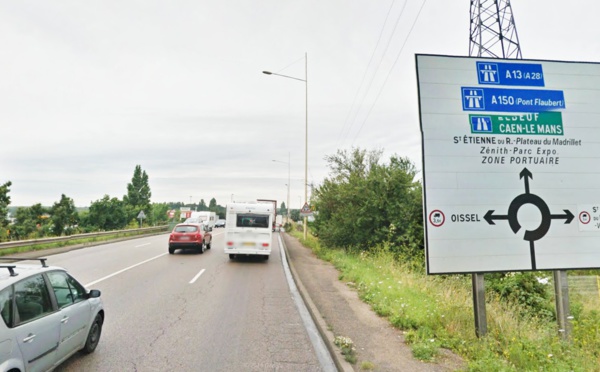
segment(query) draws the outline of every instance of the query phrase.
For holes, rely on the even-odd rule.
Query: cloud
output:
[[[14,205],[53,204],[64,193],[82,207],[107,195],[122,197],[138,163],[149,174],[154,202],[183,201],[215,198],[224,205],[232,194],[247,198],[287,199],[287,166],[270,161],[290,159],[292,205],[299,204],[304,195],[306,83],[260,73],[265,69],[300,78],[305,76],[304,54],[308,52],[308,182],[317,184],[328,174],[324,157],[343,147],[380,148],[388,155],[409,156],[420,168],[421,150],[414,59],[414,53],[467,54],[469,5],[428,1],[416,20],[421,3],[408,3],[400,18],[401,2],[392,7],[386,27],[381,30],[391,4],[378,2],[250,0],[142,2],[129,0],[38,2],[30,1],[4,2],[0,7],[0,47],[5,58],[0,59],[0,114],[4,132],[0,139],[0,182],[13,181],[10,195]],[[525,56],[536,58],[598,60],[599,47],[585,25],[593,24],[593,10],[579,15],[589,21],[564,16],[576,8],[553,13],[553,3],[539,1],[513,5]],[[380,48],[373,49],[381,35]],[[366,83],[359,89],[363,75]]]

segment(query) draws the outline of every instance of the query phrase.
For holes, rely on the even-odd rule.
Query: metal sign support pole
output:
[[[571,332],[571,326],[570,319],[573,319],[570,315],[567,272],[566,270],[555,270],[553,273],[554,278],[555,300],[556,304],[557,320],[559,328],[559,333],[564,340],[569,339]]]
[[[472,273],[473,299],[473,303],[475,323],[475,328],[477,337],[481,337],[487,335],[487,323],[485,301],[484,273]]]

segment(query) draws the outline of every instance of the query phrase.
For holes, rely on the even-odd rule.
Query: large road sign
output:
[[[427,268],[429,274],[600,268],[600,131],[600,64],[552,61],[508,60],[430,55],[416,55],[422,137],[425,229]]]

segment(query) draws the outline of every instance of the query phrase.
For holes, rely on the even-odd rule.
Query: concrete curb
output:
[[[351,364],[344,359],[340,351],[333,342],[335,335],[329,330],[327,325],[311,298],[308,292],[301,282],[293,263],[290,259],[288,249],[283,238],[279,239],[282,243],[286,254],[286,259],[295,283],[302,298],[328,350],[338,370],[344,372],[354,372],[354,369]]]

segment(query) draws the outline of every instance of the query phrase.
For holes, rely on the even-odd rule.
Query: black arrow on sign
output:
[[[494,210],[488,210],[488,212],[484,215],[484,219],[491,225],[495,225],[494,219],[495,220],[508,220],[508,215],[493,215]]]
[[[526,168],[525,168],[521,171],[520,176],[520,178],[525,178],[525,193],[528,194],[529,194],[529,183],[528,179],[533,179],[533,176],[531,172]]]
[[[565,224],[570,224],[574,217],[574,216],[570,211],[565,209],[566,210],[562,210],[566,213],[564,214],[559,214],[557,215],[553,214],[551,215],[551,219],[566,219]]]

